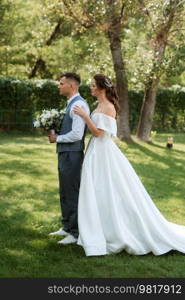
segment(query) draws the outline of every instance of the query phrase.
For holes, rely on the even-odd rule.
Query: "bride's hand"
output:
[[[83,118],[87,116],[87,114],[85,110],[82,106],[80,107],[76,105],[76,107],[75,105],[73,110],[75,114],[77,114]]]

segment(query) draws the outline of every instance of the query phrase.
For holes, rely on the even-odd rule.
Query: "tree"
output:
[[[4,73],[3,72],[7,75],[9,74],[8,66],[11,60],[12,53],[10,45],[11,45],[12,41],[12,34],[14,22],[12,19],[12,16],[13,6],[10,0],[0,0],[0,74]]]
[[[169,40],[172,28],[176,25],[180,23],[182,19],[183,10],[182,9],[184,1],[180,0],[174,0],[158,1],[157,5],[152,4],[151,1],[146,2],[142,0],[139,0],[142,9],[148,17],[151,23],[152,29],[152,36],[150,40],[150,45],[152,45],[153,51],[153,55],[152,66],[146,81],[145,86],[145,90],[143,102],[141,110],[140,117],[137,129],[137,136],[144,141],[149,141],[152,127],[153,118],[155,110],[157,89],[159,84],[162,73],[164,70],[165,53],[166,47],[170,44]]]
[[[123,1],[120,8],[120,1],[112,0],[105,0],[106,13],[107,17],[106,19],[108,24],[107,29],[107,33],[109,41],[113,62],[116,79],[117,89],[119,98],[120,108],[118,127],[118,135],[121,140],[132,141],[130,133],[129,118],[129,103],[128,88],[128,84],[127,77],[125,69],[125,64],[123,60],[123,52],[121,42],[121,35],[123,24],[123,18],[125,15],[125,9],[126,7]]]
[[[120,111],[118,121],[118,135],[121,140],[131,141],[129,122],[129,106],[128,89],[128,85],[124,62],[123,57],[123,52],[121,42],[121,32],[122,32],[124,23],[122,19],[126,17],[127,10],[126,1],[116,0],[92,1],[91,2],[84,0],[79,1],[75,3],[72,1],[62,0],[67,10],[67,14],[70,15],[77,25],[81,27],[83,32],[92,28],[99,30],[105,34],[108,38],[112,57],[116,80],[117,89],[120,102]]]
[[[134,89],[141,90],[145,89],[145,93],[138,130],[138,136],[144,140],[148,141],[155,109],[155,98],[158,87],[164,86],[168,87],[173,84],[185,85],[184,63],[185,53],[183,27],[183,22],[185,18],[183,1],[155,0],[90,0],[13,0],[0,0],[0,75],[11,75],[20,79],[31,78],[57,78],[60,72],[64,72],[69,70],[80,73],[84,83],[89,83],[93,75],[99,72],[107,74],[116,83],[120,100],[121,111],[118,120],[118,136],[123,140],[130,140],[129,115],[129,104],[135,105],[135,98],[128,99],[128,90]],[[138,121],[137,115],[134,125]]]

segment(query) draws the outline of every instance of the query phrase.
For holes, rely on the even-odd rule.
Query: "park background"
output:
[[[92,111],[96,105],[96,101],[90,94],[89,83],[95,73],[104,73],[111,77],[117,87],[121,109],[118,120],[118,137],[117,144],[132,164],[158,208],[169,221],[185,225],[185,191],[184,182],[185,166],[184,162],[185,146],[184,142],[185,122],[185,10],[184,1],[170,0],[163,1],[157,0],[153,1],[141,0],[137,1],[111,0],[90,1],[82,0],[76,1],[42,0],[0,0],[0,177],[0,231],[1,245],[0,254],[1,260],[0,277],[185,277],[185,255],[173,251],[160,257],[150,255],[134,257],[124,252],[106,257],[86,258],[82,249],[76,245],[62,247],[57,244],[57,238],[49,238],[48,233],[58,228],[60,215],[58,192],[57,163],[55,145],[49,144],[45,132],[33,128],[33,121],[43,109],[63,108],[67,101],[58,94],[57,83],[60,73],[73,70],[81,75],[82,81],[80,92],[89,103]],[[174,144],[171,150],[166,147],[167,137],[174,137]],[[90,135],[85,139],[87,144]]]

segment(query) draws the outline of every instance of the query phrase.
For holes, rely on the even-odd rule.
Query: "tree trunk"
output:
[[[176,3],[174,7],[172,2],[169,4],[171,5],[169,11],[167,21],[162,23],[161,27],[156,34],[154,41],[154,58],[153,67],[149,75],[148,81],[145,87],[145,91],[139,120],[137,130],[137,136],[142,140],[146,142],[150,141],[150,134],[152,127],[154,114],[155,110],[157,89],[160,79],[162,73],[161,64],[163,63],[167,41],[171,27],[173,23],[174,16],[176,7]]]
[[[118,137],[122,140],[128,142],[132,140],[130,133],[129,118],[129,104],[128,89],[128,85],[122,53],[120,34],[122,25],[121,24],[121,18],[120,16],[122,12],[118,11],[115,0],[106,0],[107,8],[107,12],[108,30],[107,30],[110,46],[113,62],[116,79],[117,90],[119,98],[120,110],[118,118]]]
[[[141,139],[146,142],[148,142],[150,138],[150,133],[152,128],[154,112],[155,110],[156,98],[157,86],[153,87],[152,88],[152,85],[145,90],[145,91],[142,108],[141,107],[141,112],[137,130],[137,136]]]
[[[128,87],[127,78],[125,72],[124,64],[123,62],[122,55],[121,42],[119,37],[116,33],[109,32],[109,39],[111,52],[113,60],[115,74],[116,76],[117,90],[119,98],[120,110],[118,118],[118,136],[121,140],[128,141],[132,141],[130,133],[129,120],[129,106]]]

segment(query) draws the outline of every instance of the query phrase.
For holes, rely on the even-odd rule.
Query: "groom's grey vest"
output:
[[[86,104],[86,101],[79,95],[78,95],[70,102],[66,109],[66,112],[61,123],[61,128],[59,132],[57,133],[60,135],[66,134],[72,130],[72,119],[70,116],[70,111],[71,107],[76,101],[81,100],[85,102]],[[85,127],[84,134],[81,140],[75,142],[67,143],[57,143],[57,147],[56,151],[58,152],[73,151],[83,151],[84,149],[84,142],[86,130],[86,125]]]

